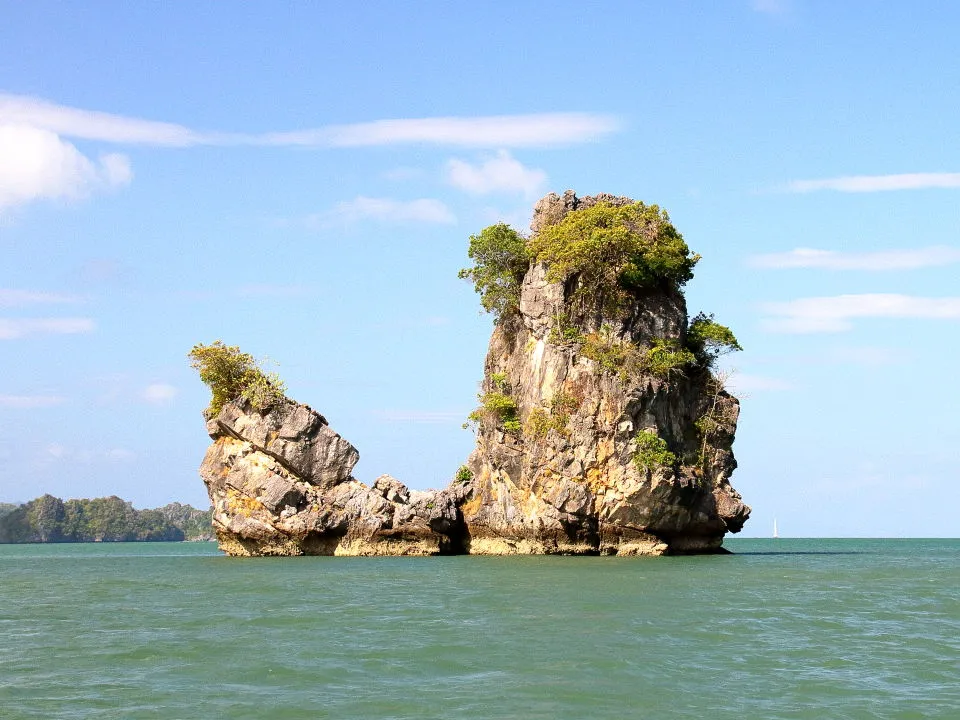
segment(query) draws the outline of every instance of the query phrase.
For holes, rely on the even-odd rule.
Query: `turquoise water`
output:
[[[728,540],[736,555],[668,558],[549,557],[339,558],[233,559],[205,543],[0,546],[0,718],[10,718],[491,718],[960,718],[960,540],[761,540]]]

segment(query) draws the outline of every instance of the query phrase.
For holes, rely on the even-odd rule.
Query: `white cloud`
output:
[[[823,179],[791,181],[786,188],[789,192],[803,193],[823,190],[832,190],[842,192],[855,193],[932,188],[960,188],[960,173],[911,173],[907,174],[849,176]]]
[[[389,119],[363,123],[337,125],[287,132],[256,134],[201,132],[173,123],[152,121],[63,106],[35,97],[6,94],[0,94],[0,124],[26,125],[60,135],[123,144],[144,144],[177,147],[200,145],[256,145],[334,147],[360,147],[418,143],[448,146],[477,147],[540,147],[592,141],[619,129],[620,121],[615,117],[601,114],[568,112],[494,116],[403,119]]]
[[[77,199],[85,197],[94,191],[128,184],[133,176],[126,156],[115,154],[101,156],[97,162],[87,158],[72,145],[48,130],[20,125],[0,125],[0,185],[0,210],[39,199]]]
[[[141,393],[141,398],[146,402],[157,405],[162,405],[170,402],[178,393],[178,389],[170,384],[160,383],[155,383],[145,387]]]
[[[851,329],[853,318],[903,318],[960,319],[960,297],[930,298],[893,294],[853,294],[839,296],[803,298],[791,301],[764,305],[764,311],[773,316],[763,321],[764,328],[772,331],[791,333],[840,332]]]
[[[500,191],[521,193],[528,197],[534,196],[545,184],[547,176],[543,170],[528,168],[514,158],[505,150],[499,150],[495,156],[487,159],[478,165],[474,165],[459,159],[451,159],[447,166],[447,179],[452,185],[469,193],[481,195]]]
[[[757,255],[748,259],[748,264],[754,267],[783,269],[788,268],[816,268],[834,270],[867,270],[871,271],[904,270],[941,266],[960,262],[960,249],[944,246],[934,246],[925,248],[880,251],[874,252],[851,253],[805,248],[797,248],[788,252]]]
[[[591,141],[618,130],[620,122],[611,116],[586,113],[542,113],[540,114],[469,117],[450,117],[382,120],[356,124],[332,126],[310,130],[267,134],[251,138],[252,142],[259,144],[340,147],[358,147],[406,144],[423,144],[470,147],[544,147]]]
[[[466,412],[462,411],[410,411],[378,410],[373,412],[374,416],[386,422],[418,423],[423,424],[439,424],[462,423],[466,416]]]
[[[45,292],[0,288],[0,307],[17,307],[36,304],[70,304],[80,302],[80,298],[76,296]]]
[[[88,318],[0,318],[0,340],[17,339],[31,335],[56,334],[77,334],[91,332],[96,328],[93,320]]]
[[[123,144],[144,144],[179,147],[207,143],[210,139],[183,126],[170,123],[142,120],[101,112],[84,110],[58,105],[39,98],[7,94],[0,94],[0,123],[23,125],[45,130],[58,135]]]
[[[367,219],[390,223],[412,223],[453,224],[457,221],[450,209],[443,203],[436,199],[426,198],[409,201],[404,201],[388,198],[375,198],[359,196],[353,200],[340,202],[330,212],[308,217],[308,225],[325,225],[332,221],[351,223]]]
[[[53,395],[0,395],[0,408],[17,409],[33,409],[50,407],[61,404],[66,401],[64,397]]]

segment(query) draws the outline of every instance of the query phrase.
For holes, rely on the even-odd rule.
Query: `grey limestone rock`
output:
[[[199,470],[214,506],[213,524],[222,549],[232,555],[284,555],[317,554],[367,555],[386,554],[435,554],[452,551],[457,529],[457,508],[448,492],[412,492],[394,477],[382,476],[370,488],[350,475],[359,457],[357,450],[329,427],[325,418],[307,406],[288,400],[260,411],[241,401],[227,403],[217,417],[209,419],[207,427],[213,441]]]
[[[581,344],[554,333],[558,317],[564,317],[582,334],[601,333],[610,341],[646,349],[655,341],[670,340],[682,344],[687,334],[687,309],[682,293],[667,288],[638,294],[617,310],[572,300],[570,283],[550,282],[544,264],[532,264],[523,280],[518,313],[504,318],[494,327],[484,367],[483,391],[506,391],[516,404],[522,430],[508,430],[494,422],[481,422],[468,464],[473,477],[439,491],[412,491],[395,478],[383,474],[370,487],[351,476],[360,454],[312,408],[286,399],[261,411],[242,401],[228,403],[206,426],[213,441],[200,469],[214,508],[213,523],[222,549],[234,555],[419,555],[467,552],[481,554],[548,553],[630,555],[719,551],[725,532],[739,532],[751,512],[728,481],[736,465],[732,449],[740,405],[705,368],[662,377],[641,372],[621,373],[585,355]],[[632,200],[607,194],[581,198],[569,190],[562,197],[552,193],[537,203],[531,227],[534,232],[560,221],[566,213],[603,202],[622,205]],[[634,460],[644,431],[664,440],[678,460],[670,466],[646,466]],[[707,416],[712,428],[706,439],[697,424]]]
[[[469,498],[462,507],[470,552],[652,553],[718,551],[726,532],[739,532],[750,512],[728,480],[736,465],[731,449],[740,405],[706,369],[674,374],[667,379],[649,374],[619,373],[584,355],[580,343],[566,341],[552,332],[562,316],[582,334],[604,332],[609,340],[645,348],[660,340],[685,341],[688,319],[683,294],[667,289],[637,294],[630,303],[617,309],[572,302],[569,283],[549,283],[546,265],[532,264],[522,284],[518,315],[495,326],[485,363],[483,391],[493,391],[504,377],[525,430],[509,432],[493,423],[480,424],[476,449],[467,463],[473,474]],[[534,233],[561,220],[566,213],[604,202],[620,205],[634,201],[608,194],[579,198],[569,190],[562,197],[552,193],[537,203],[531,227]],[[637,433],[645,429],[664,439],[679,459],[675,466],[646,468],[635,463]],[[547,431],[530,432],[530,417],[547,418]],[[714,428],[705,441],[696,423],[706,415]]]

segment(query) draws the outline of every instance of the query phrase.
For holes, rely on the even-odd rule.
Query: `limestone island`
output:
[[[214,395],[205,417],[212,442],[199,469],[213,506],[213,526],[221,549],[230,556],[319,555],[565,554],[650,555],[721,552],[724,534],[741,530],[751,511],[728,481],[736,465],[732,449],[739,411],[739,401],[727,392],[715,359],[740,347],[732,332],[703,312],[689,320],[682,290],[698,260],[660,207],[606,194],[579,198],[569,191],[545,196],[535,206],[529,237],[499,223],[470,238],[470,266],[459,273],[473,284],[495,322],[485,362],[478,408],[468,417],[476,432],[476,448],[445,490],[417,491],[386,474],[369,486],[351,476],[360,454],[316,410],[287,398],[279,378],[263,371],[252,357],[222,343],[195,346],[189,356]]]

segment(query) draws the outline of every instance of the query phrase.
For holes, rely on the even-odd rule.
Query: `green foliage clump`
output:
[[[518,311],[521,284],[529,264],[529,258],[526,241],[518,232],[503,222],[483,229],[479,235],[471,236],[468,254],[474,266],[459,270],[459,277],[473,281],[475,290],[480,296],[484,310],[493,313],[497,322],[507,314]]]
[[[583,336],[581,354],[597,363],[604,369],[618,373],[623,380],[644,370],[644,358],[643,353],[639,347],[629,342],[621,342],[613,336],[610,328],[605,325],[597,332],[589,333]]]
[[[677,456],[670,451],[665,440],[659,437],[653,430],[643,430],[638,433],[635,439],[634,463],[640,470],[653,470],[675,466],[677,462]]]
[[[578,407],[579,403],[576,397],[569,393],[562,391],[557,391],[551,400],[551,408],[554,413],[564,413],[568,416]]]
[[[251,354],[241,352],[238,346],[227,346],[219,340],[209,345],[196,344],[188,354],[193,368],[198,370],[202,381],[210,387],[212,396],[208,412],[212,415],[218,414],[227,402],[243,399],[248,400],[257,410],[262,410],[284,399],[285,385],[275,372],[265,372]]]
[[[473,477],[472,471],[465,465],[461,465],[458,469],[454,476],[454,482],[456,483],[463,484],[469,482]]]
[[[491,386],[501,393],[510,394],[511,390],[511,386],[505,373],[492,373],[489,378]]]
[[[694,425],[700,435],[701,445],[697,459],[698,466],[706,473],[711,459],[708,455],[712,442],[721,436],[725,426],[736,421],[736,411],[723,399],[727,394],[726,385],[731,375],[730,371],[709,375],[705,388],[710,394],[709,398],[710,402],[704,414],[695,421]]]
[[[706,367],[711,367],[718,357],[743,349],[732,332],[728,327],[715,322],[713,314],[708,314],[701,312],[693,318],[689,326],[687,334],[687,345],[697,358],[700,363]]]
[[[555,394],[551,400],[549,412],[542,408],[533,409],[528,417],[523,430],[525,436],[538,439],[546,437],[550,430],[554,430],[561,434],[565,434],[571,413],[577,408],[577,400],[570,394],[560,391]]]
[[[679,345],[678,341],[667,339],[655,340],[651,346],[645,351],[632,342],[619,340],[613,334],[609,326],[605,325],[599,331],[582,335],[580,341],[580,351],[582,355],[592,360],[606,370],[618,373],[622,380],[645,373],[653,374],[659,377],[668,378],[674,373],[682,372],[684,368],[695,363],[696,358],[693,352]]]
[[[531,411],[523,428],[523,432],[526,437],[538,438],[542,438],[546,436],[552,426],[551,417],[546,411],[540,408],[536,408]]]
[[[553,316],[553,321],[548,338],[548,342],[557,345],[569,345],[583,342],[584,336],[583,332],[571,321],[568,313],[559,313]]]
[[[518,415],[518,407],[514,399],[501,391],[492,391],[480,395],[478,398],[480,402],[480,407],[473,411],[467,418],[472,422],[478,424],[486,422],[501,427],[505,432],[514,433],[521,431],[521,425]]]
[[[663,339],[654,341],[653,345],[648,349],[645,355],[645,367],[650,373],[666,379],[674,373],[682,373],[683,369],[696,363],[697,359],[693,352],[682,346],[676,340]]]
[[[562,413],[552,414],[541,408],[537,408],[531,411],[524,426],[523,431],[525,436],[531,438],[540,439],[546,437],[550,430],[555,430],[559,433],[564,434],[570,415]]]
[[[575,274],[579,276],[579,294],[599,294],[612,304],[619,304],[629,291],[655,287],[680,288],[693,277],[693,268],[700,256],[692,253],[666,213],[657,206],[637,202],[617,207],[605,202],[569,213],[559,222],[543,229],[527,243],[532,260],[549,264],[547,279],[552,282],[563,281]]]

